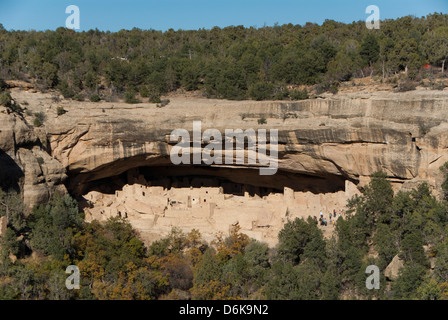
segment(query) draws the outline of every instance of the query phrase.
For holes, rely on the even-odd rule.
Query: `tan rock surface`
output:
[[[24,201],[29,209],[48,200],[50,195],[56,190],[67,192],[63,183],[67,177],[64,168],[60,162],[50,156],[43,148],[40,140],[33,127],[27,124],[26,120],[17,114],[8,112],[6,108],[0,106],[0,186],[6,189],[12,188],[22,193]]]
[[[448,140],[446,116],[448,91],[430,91],[422,90],[409,93],[378,92],[367,95],[349,94],[321,99],[292,102],[266,101],[262,102],[209,100],[208,99],[173,97],[170,104],[163,108],[158,108],[153,104],[144,103],[136,105],[117,103],[83,103],[64,101],[54,104],[48,95],[22,92],[23,98],[37,102],[37,109],[47,111],[48,119],[45,126],[51,145],[52,155],[70,171],[80,173],[71,188],[75,189],[90,181],[120,173],[137,166],[166,163],[172,144],[167,143],[167,138],[173,129],[182,128],[191,131],[193,120],[202,120],[202,129],[215,128],[223,132],[225,128],[233,129],[262,128],[279,129],[280,170],[316,176],[337,176],[364,184],[373,171],[385,170],[393,182],[401,183],[416,178],[429,180],[432,185],[438,183],[438,167],[448,160],[448,155],[445,151]],[[55,110],[60,104],[69,112],[62,116],[57,116]],[[260,125],[256,122],[263,115],[267,120],[267,125]],[[296,116],[283,120],[285,113]],[[428,132],[421,133],[423,127]]]
[[[51,94],[13,89],[11,94],[19,103],[26,100],[32,112],[44,111],[48,117],[43,127],[49,142],[49,152],[67,171],[70,178],[67,184],[69,191],[79,198],[94,190],[94,185],[117,180],[129,170],[145,167],[160,168],[171,174],[209,175],[212,169],[215,176],[240,184],[283,191],[285,187],[304,194],[336,194],[343,190],[342,200],[359,192],[355,186],[360,187],[368,183],[370,174],[379,170],[385,171],[396,189],[403,185],[412,186],[413,182],[428,181],[436,190],[441,182],[439,167],[448,160],[448,125],[446,113],[448,109],[448,91],[433,91],[421,89],[404,93],[380,92],[346,93],[303,101],[231,101],[173,96],[169,105],[159,109],[155,104],[145,103],[135,105],[102,102],[98,103],[67,101],[55,102]],[[241,166],[217,165],[212,168],[172,167],[168,155],[173,145],[168,142],[169,135],[175,128],[191,130],[194,119],[202,121],[202,129],[215,128],[222,132],[226,129],[279,129],[279,172],[274,176],[258,176],[258,167],[245,164]],[[32,148],[18,149],[41,136],[41,131],[33,130],[13,116],[0,113],[0,149],[5,151],[15,163],[27,163],[19,166],[25,174],[27,201],[34,203],[47,197],[43,186],[60,185],[64,174],[56,162],[46,158],[44,166],[39,166],[31,159],[44,156]],[[189,220],[175,215],[155,222],[168,226],[183,225]],[[269,211],[260,211],[261,218],[245,222],[269,220]],[[305,203],[315,201],[298,195],[293,201]],[[62,107],[68,112],[60,117],[56,113],[57,107]],[[145,207],[133,199],[128,208]],[[267,118],[267,125],[257,124],[261,117]],[[314,216],[321,208],[306,212]],[[327,203],[332,196],[320,201],[321,205]],[[152,213],[152,224],[159,213]],[[224,231],[231,220],[224,220]],[[25,120],[31,123],[33,118],[25,115]],[[153,207],[154,212],[160,212],[160,208]],[[277,214],[273,220],[282,220]],[[141,228],[149,228],[144,223]]]
[[[400,269],[404,267],[404,262],[402,259],[401,260],[397,254],[392,260],[390,263],[386,268],[384,272],[385,277],[390,280],[392,281],[397,279],[399,275],[400,271]]]

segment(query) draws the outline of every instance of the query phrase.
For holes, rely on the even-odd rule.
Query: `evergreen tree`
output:
[[[375,35],[371,33],[368,33],[364,38],[362,42],[361,43],[359,53],[364,66],[371,66],[378,61],[379,57],[380,50],[380,46],[377,39]]]

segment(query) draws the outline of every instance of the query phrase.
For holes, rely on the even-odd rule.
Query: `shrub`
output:
[[[445,200],[448,200],[448,162],[446,162],[438,169],[442,172],[443,176],[443,181],[441,186]]]
[[[398,78],[394,77],[395,78],[389,78],[386,82],[393,84],[397,84],[398,82]]]
[[[145,85],[141,85],[139,88],[139,92],[141,97],[145,98],[149,97],[150,93],[148,87]]]
[[[42,126],[42,122],[38,119],[40,118],[34,118],[34,119],[33,123],[35,127],[39,127]]]
[[[277,100],[283,100],[287,99],[290,95],[289,91],[285,90],[281,91],[280,91],[276,93],[275,92],[274,99]]]
[[[4,80],[0,77],[0,91],[1,91],[6,88],[6,84]]]
[[[135,97],[136,93],[135,91],[131,90],[127,91],[126,91],[124,96],[125,100],[125,102],[129,104],[133,104],[140,103],[140,100],[139,100]]]
[[[151,94],[149,98],[149,102],[154,103],[159,103],[161,102],[160,95],[155,95]]]
[[[282,112],[282,117],[283,121],[284,121],[289,118],[293,118],[297,119],[298,117],[296,113],[292,112],[284,112],[283,114]]]
[[[65,256],[74,255],[75,253],[73,237],[77,231],[82,227],[82,217],[78,210],[77,203],[68,195],[63,196],[55,193],[50,203],[43,205],[34,208],[31,217],[26,221],[27,227],[33,230],[30,236],[30,243],[32,250],[47,255],[52,255],[54,259],[62,260]]]
[[[61,101],[61,99],[59,95],[53,95],[52,98],[51,98],[54,103],[57,103]]]
[[[301,100],[308,99],[309,97],[308,93],[306,89],[304,89],[302,90],[294,91],[290,93],[290,95],[291,99],[296,100]]]
[[[274,88],[271,84],[265,83],[263,82],[259,82],[249,87],[248,93],[251,98],[258,101],[260,100],[264,100],[268,99],[272,97]]]
[[[42,112],[36,112],[38,113],[34,113],[35,118],[34,119],[34,126],[38,127],[42,126],[44,121],[45,121],[46,117],[44,113]]]
[[[412,81],[407,80],[405,81],[399,82],[397,88],[396,87],[396,92],[405,92],[409,91],[416,90],[416,83]]]
[[[308,244],[320,239],[318,246],[325,246],[322,233],[314,222],[308,218],[307,222],[303,219],[295,218],[294,220],[290,220],[284,225],[282,230],[278,234],[279,243],[278,248],[278,253],[287,261],[297,264],[299,263],[301,259],[305,258],[307,249],[311,250],[312,247]]]
[[[12,103],[11,108],[14,112],[21,113],[25,110],[20,106],[22,105],[15,103],[17,104],[13,104]]]
[[[433,90],[445,90],[443,89],[447,86],[442,82],[431,82],[430,84],[430,88]]]
[[[90,101],[93,102],[98,102],[102,99],[98,96],[100,95],[94,94],[90,97]]]
[[[6,107],[11,107],[12,103],[12,98],[9,92],[10,91],[5,91],[1,93],[0,94],[0,105],[2,105]]]
[[[79,101],[84,101],[84,96],[81,94],[76,94],[73,98],[74,100]]]
[[[316,94],[321,94],[325,92],[329,92],[333,94],[337,94],[339,90],[340,82],[336,81],[333,81],[329,79],[326,79],[324,80],[316,85],[315,85],[314,89],[316,90]],[[358,84],[361,85],[362,85],[362,83]]]
[[[333,82],[330,87],[329,90],[329,92],[333,94],[337,94],[339,90],[339,83],[335,82]]]
[[[259,125],[260,124],[266,124],[267,122],[266,118],[263,116],[257,121]]]
[[[338,92],[339,82],[329,81],[330,80],[326,80],[320,83],[315,86],[316,94],[321,94],[325,92],[330,92],[334,94],[335,94]]]
[[[44,164],[44,159],[42,157],[38,157],[36,158],[38,163],[39,164],[41,165]]]
[[[57,115],[60,116],[66,113],[67,111],[62,107],[57,107]]]
[[[74,97],[75,93],[70,87],[66,81],[62,81],[59,85],[58,88],[61,93],[64,97],[64,98],[69,99]]]
[[[154,103],[160,103],[161,101],[161,94],[160,89],[159,89],[152,85],[151,84],[148,88],[148,92],[149,102]]]

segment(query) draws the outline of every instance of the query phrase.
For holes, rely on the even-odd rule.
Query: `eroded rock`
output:
[[[385,269],[384,274],[387,280],[392,281],[396,280],[398,278],[400,271],[400,269],[404,267],[404,261],[397,255],[396,255]]]
[[[365,94],[341,94],[302,101],[231,101],[170,96],[171,103],[163,108],[157,108],[155,104],[145,103],[134,105],[102,102],[98,103],[66,101],[53,102],[50,94],[13,90],[12,94],[17,101],[27,100],[32,112],[46,112],[47,120],[39,131],[30,130],[25,120],[3,113],[0,118],[0,159],[2,166],[0,177],[22,181],[25,200],[30,205],[46,200],[53,189],[63,186],[66,171],[69,177],[66,184],[70,193],[79,199],[95,191],[99,193],[89,200],[94,202],[88,217],[97,218],[96,208],[121,206],[118,212],[130,207],[138,214],[154,215],[153,225],[164,223],[163,208],[128,198],[124,202],[116,201],[116,192],[124,192],[123,186],[130,185],[127,175],[139,168],[150,168],[168,179],[190,175],[215,177],[240,185],[271,189],[284,198],[278,211],[259,211],[261,217],[249,218],[246,229],[249,233],[251,225],[263,229],[273,221],[285,222],[286,206],[295,207],[314,201],[303,195],[308,192],[314,195],[339,194],[342,202],[359,193],[359,189],[369,182],[371,173],[385,171],[395,190],[411,187],[425,180],[437,192],[443,178],[438,168],[448,160],[448,123],[445,117],[448,106],[448,91],[430,91],[420,90],[404,93],[377,92]],[[259,176],[257,165],[249,165],[173,166],[169,157],[174,144],[168,140],[173,129],[185,129],[191,132],[193,121],[201,121],[203,130],[214,128],[224,133],[225,129],[278,129],[278,173],[273,176]],[[190,217],[181,216],[172,218],[175,223],[166,222],[167,226],[185,226]],[[216,218],[220,208],[208,206],[204,211]],[[48,139],[48,157],[39,142],[44,139],[42,131]],[[224,223],[223,230],[237,220],[240,225],[246,223],[233,217]],[[243,200],[243,206],[233,210],[238,214],[245,214],[241,209],[249,206]],[[305,214],[318,215],[323,208],[313,209]],[[57,116],[56,107],[62,107],[68,112]],[[260,117],[267,119],[267,124],[258,124]],[[321,198],[319,206],[325,206],[326,200]],[[201,188],[190,181],[192,188]],[[330,204],[325,210],[332,211]],[[258,200],[255,193],[252,200]]]
[[[29,209],[36,205],[46,202],[55,191],[66,192],[64,184],[67,177],[65,169],[60,162],[50,156],[43,148],[40,140],[34,131],[33,127],[27,124],[26,120],[18,114],[9,112],[6,108],[0,106],[0,186],[5,189],[14,189],[21,192],[25,203]]]

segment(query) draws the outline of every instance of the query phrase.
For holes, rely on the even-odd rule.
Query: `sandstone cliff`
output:
[[[448,91],[439,92],[423,90],[409,93],[397,93],[379,92],[367,95],[347,94],[297,102],[262,102],[172,98],[170,105],[159,109],[153,104],[128,105],[117,103],[85,103],[61,102],[68,113],[59,117],[55,113],[56,104],[46,103],[44,96],[40,98],[49,116],[45,128],[51,147],[52,156],[60,161],[72,176],[69,187],[73,191],[82,190],[85,184],[98,179],[122,173],[131,168],[161,164],[169,164],[168,154],[172,144],[168,143],[168,136],[174,128],[183,128],[191,131],[193,120],[202,120],[202,129],[215,128],[223,132],[226,128],[233,129],[262,128],[279,130],[279,173],[296,173],[314,177],[349,180],[363,185],[373,171],[384,170],[392,181],[399,184],[416,179],[427,179],[434,187],[440,182],[438,169],[448,158],[446,147],[448,140],[446,114],[448,107]],[[256,122],[261,117],[267,118],[267,124],[261,125]],[[264,182],[273,186],[279,178]]]
[[[343,192],[348,196],[358,191],[351,185],[363,186],[374,171],[384,170],[395,188],[411,188],[416,182],[427,181],[437,190],[441,182],[439,167],[448,160],[448,123],[446,117],[448,106],[448,91],[419,90],[406,93],[379,92],[367,93],[347,93],[296,102],[276,101],[229,101],[195,98],[171,97],[171,103],[163,108],[147,103],[132,105],[122,103],[55,101],[50,94],[14,89],[12,93],[16,100],[29,102],[28,109],[34,112],[43,111],[48,115],[43,128],[35,130],[25,123],[31,123],[32,117],[9,114],[3,108],[0,114],[0,146],[2,163],[0,174],[5,184],[19,183],[23,188],[25,201],[30,205],[45,200],[53,189],[65,182],[70,193],[79,198],[93,190],[111,194],[130,181],[116,182],[135,168],[152,168],[175,176],[190,175],[203,175],[216,177],[247,186],[283,191],[285,187],[297,192],[320,194]],[[211,167],[176,167],[171,165],[169,153],[173,145],[168,138],[172,130],[178,128],[191,130],[194,120],[202,120],[202,131],[212,127],[222,132],[226,129],[279,129],[279,170],[275,176],[259,176],[257,166],[245,165],[215,165]],[[68,113],[57,116],[56,107],[63,107]],[[42,141],[48,139],[48,154],[43,149]],[[259,124],[259,118],[266,118],[266,124]],[[64,169],[68,176],[65,180]]]
[[[22,192],[24,202],[31,208],[48,200],[52,193],[56,190],[66,193],[66,189],[63,183],[67,177],[65,170],[61,163],[52,157],[46,152],[44,147],[47,142],[45,132],[36,129],[29,125],[24,118],[15,113],[11,113],[8,109],[0,106],[0,185],[6,189],[14,189]]]

